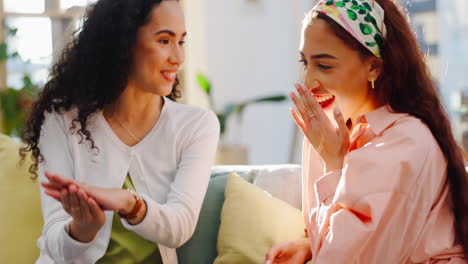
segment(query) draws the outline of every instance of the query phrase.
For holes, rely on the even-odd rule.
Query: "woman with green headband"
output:
[[[394,0],[321,0],[310,12],[305,19],[300,49],[301,61],[304,65],[304,85],[296,84],[297,93],[290,94],[295,106],[291,111],[293,118],[304,134],[302,207],[306,228],[305,238],[276,244],[266,254],[266,263],[303,263],[309,260],[316,264],[363,263],[465,263],[468,253],[468,183],[462,152],[458,147],[451,131],[450,123],[431,78],[421,50],[404,14]]]

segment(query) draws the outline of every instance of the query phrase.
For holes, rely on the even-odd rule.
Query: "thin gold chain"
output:
[[[127,126],[123,123],[118,116],[115,111],[115,106],[114,104],[113,111],[113,116],[115,116],[120,125],[124,128],[131,137],[138,142],[142,141],[141,140],[141,139],[135,136]],[[158,116],[156,118],[156,123],[161,113],[161,111],[159,111]]]
[[[138,142],[141,140],[142,139],[140,139],[133,134],[130,129],[125,126],[125,125],[116,114],[115,112],[115,108],[114,106],[113,113],[113,114],[116,118],[119,123],[127,132],[132,138]]]

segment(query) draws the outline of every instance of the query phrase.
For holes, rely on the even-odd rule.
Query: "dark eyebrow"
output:
[[[162,30],[155,33],[155,35],[157,35],[165,33],[173,37],[177,36],[176,35],[173,31],[169,30]],[[182,35],[182,37],[185,37],[187,34],[187,32],[184,32]]]
[[[319,54],[315,55],[312,55],[311,54],[310,59],[314,60],[312,59],[320,59],[324,58],[333,59],[337,59],[336,57],[329,54]]]

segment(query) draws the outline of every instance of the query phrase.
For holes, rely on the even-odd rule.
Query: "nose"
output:
[[[183,47],[182,47],[179,45],[175,45],[172,49],[168,60],[170,64],[177,65],[178,67],[182,65],[185,59],[185,53]]]
[[[305,70],[304,68],[303,76],[303,80],[306,87],[309,88],[316,79],[316,77],[313,71],[308,67]]]

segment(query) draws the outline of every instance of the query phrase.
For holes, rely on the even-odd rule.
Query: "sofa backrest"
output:
[[[212,170],[211,178],[194,234],[188,242],[181,247],[177,249],[179,263],[183,263],[212,264],[217,255],[217,251],[216,247],[222,207],[224,200],[224,192],[227,180],[227,176],[234,171],[240,176],[268,192],[273,196],[287,202],[300,210],[301,208],[301,167],[298,165],[263,165],[261,166],[215,166]]]

